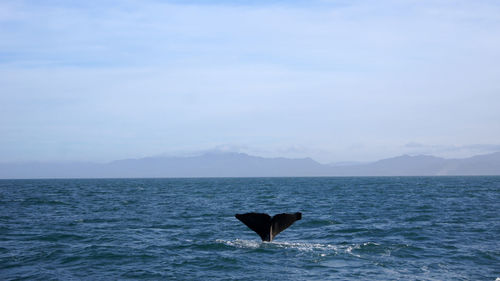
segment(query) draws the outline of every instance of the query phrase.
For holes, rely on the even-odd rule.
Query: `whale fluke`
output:
[[[263,213],[253,213],[237,214],[236,213],[235,217],[242,222],[261,237],[262,241],[272,241],[275,236],[290,226],[296,221],[302,219],[302,214],[298,212],[291,214],[285,213],[277,214],[272,217],[267,214]]]

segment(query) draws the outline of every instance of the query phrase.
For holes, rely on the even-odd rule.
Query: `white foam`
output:
[[[315,243],[311,243],[291,242],[269,242],[270,245],[282,248],[291,249],[296,249],[300,251],[304,251],[308,252],[313,251],[333,251],[337,252],[338,248],[336,245],[329,244]]]
[[[361,257],[359,254],[353,253],[353,250],[357,250],[365,246],[372,245],[380,245],[373,242],[367,242],[358,244],[344,245],[338,245],[323,243],[314,243],[292,242],[279,242],[275,241],[269,242],[263,242],[255,240],[243,240],[239,239],[233,240],[227,240],[217,239],[216,242],[218,243],[222,243],[228,246],[240,248],[254,249],[261,248],[273,248],[292,249],[297,250],[303,252],[317,252],[322,257],[333,254],[346,254],[351,255],[357,257]]]
[[[313,243],[289,242],[262,242],[254,240],[243,240],[239,239],[233,240],[227,240],[217,239],[216,242],[218,243],[222,243],[226,245],[241,248],[252,248],[252,249],[264,247],[265,248],[274,248],[295,249],[308,252],[313,251],[333,251],[337,252],[338,248],[336,245],[329,244]]]
[[[251,240],[242,240],[238,239],[230,241],[227,240],[217,239],[216,242],[226,244],[224,245],[240,248],[248,248],[252,249],[259,248],[261,244],[260,242]]]

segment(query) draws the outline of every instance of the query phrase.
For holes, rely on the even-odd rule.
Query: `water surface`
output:
[[[378,178],[231,178],[209,179],[134,179],[0,180],[0,279],[55,279],[114,280],[118,279],[243,280],[494,280],[500,276],[500,177],[382,177]],[[233,214],[252,211],[265,212],[270,214],[301,211],[302,219],[280,234],[271,243],[262,243],[259,237],[235,218]]]

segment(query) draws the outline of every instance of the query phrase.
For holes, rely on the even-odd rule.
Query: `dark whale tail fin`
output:
[[[262,241],[271,241],[270,232],[271,222],[271,218],[268,214],[260,213],[247,213],[243,214],[236,214],[235,217],[242,222],[252,230],[254,231],[261,237]]]
[[[302,214],[299,212],[291,214],[285,213],[275,215],[271,218],[268,214],[262,213],[254,213],[236,214],[235,217],[242,222],[261,237],[262,241],[272,241],[276,235],[284,230],[290,226],[296,221],[302,219]]]
[[[296,212],[298,213],[290,214],[284,213],[275,215],[272,219],[272,236],[273,236],[271,240],[278,234],[290,226],[296,221],[301,219],[302,218],[302,214],[300,212]]]

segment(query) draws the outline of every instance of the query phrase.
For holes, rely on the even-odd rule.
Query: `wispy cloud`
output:
[[[23,1],[1,1],[0,6],[0,105],[0,157],[7,159],[111,159],[157,154],[173,150],[201,150],[224,144],[240,147],[251,147],[267,155],[313,156],[324,161],[371,160],[407,151],[401,144],[414,140],[424,143],[443,143],[449,146],[463,146],[476,143],[496,143],[500,136],[500,106],[497,63],[500,59],[500,5],[494,1],[220,1],[101,1],[97,2]]]

